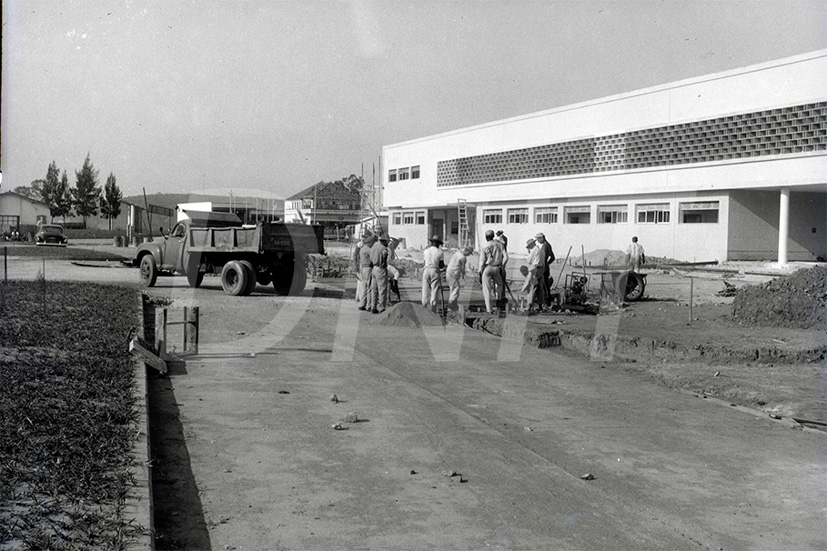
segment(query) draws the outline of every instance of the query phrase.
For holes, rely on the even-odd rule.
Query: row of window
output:
[[[402,212],[393,212],[393,225],[425,225],[426,221],[426,215],[425,211],[402,211]]]
[[[718,223],[719,201],[709,202],[685,202],[678,204],[679,223]],[[656,203],[635,205],[636,224],[665,224],[670,222],[671,214],[670,203]],[[628,222],[628,205],[597,205],[597,224],[622,224]],[[587,205],[563,206],[563,224],[591,224],[592,208]],[[534,207],[534,224],[558,224],[558,207]],[[528,224],[530,220],[529,207],[506,208],[505,218],[506,224]],[[483,209],[483,224],[503,224],[503,209]]]
[[[401,181],[411,179],[419,179],[420,175],[420,165],[395,169],[390,169],[388,172],[388,182],[394,182],[398,180]]]

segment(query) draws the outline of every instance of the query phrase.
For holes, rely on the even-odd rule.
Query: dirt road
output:
[[[247,298],[228,297],[208,278],[207,288],[193,291],[174,280],[162,280],[155,293],[176,299],[175,306],[200,305],[202,317],[202,354],[155,385],[167,406],[155,415],[167,421],[152,439],[178,451],[159,458],[155,466],[162,483],[155,487],[170,509],[158,511],[159,548],[270,549],[476,549],[489,547],[529,549],[684,548],[731,549],[825,548],[825,433],[797,430],[767,417],[641,381],[594,362],[530,348],[457,326],[416,328],[380,327],[336,291],[318,291],[315,296],[283,298],[261,293]],[[360,422],[347,422],[348,413],[355,413]]]

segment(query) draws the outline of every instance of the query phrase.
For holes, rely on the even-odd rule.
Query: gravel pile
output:
[[[733,304],[733,318],[742,325],[755,326],[769,326],[806,329],[827,329],[827,266],[818,266],[813,268],[799,270],[790,275],[777,278],[762,285],[745,287],[737,292]]]
[[[443,325],[443,320],[436,314],[418,304],[407,302],[401,302],[389,308],[380,314],[372,316],[369,320],[369,324],[392,326],[410,327],[433,326],[439,326]]]

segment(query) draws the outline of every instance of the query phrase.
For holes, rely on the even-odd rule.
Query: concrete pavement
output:
[[[461,327],[382,327],[331,291],[315,297],[230,297],[210,289],[194,290],[174,286],[154,291],[178,299],[176,304],[199,304],[202,315],[202,356],[190,359],[169,381],[191,474],[197,513],[179,522],[192,526],[190,547],[253,549],[474,549],[490,547],[529,549],[670,549],[688,548],[733,549],[825,548],[825,434],[791,429],[788,425],[634,379],[584,359],[522,346]],[[331,429],[353,411],[362,421]],[[579,478],[587,472],[596,476],[591,482]],[[461,476],[443,476],[443,471],[457,471]]]

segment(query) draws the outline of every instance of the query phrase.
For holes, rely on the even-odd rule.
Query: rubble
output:
[[[765,326],[804,329],[827,329],[827,266],[817,266],[812,268],[799,270],[790,275],[776,278],[762,285],[744,287],[738,290],[733,301],[733,319],[744,326]]]
[[[409,327],[434,326],[440,326],[444,323],[441,317],[420,305],[409,302],[400,302],[389,308],[383,312],[370,318],[367,323],[378,325]]]

